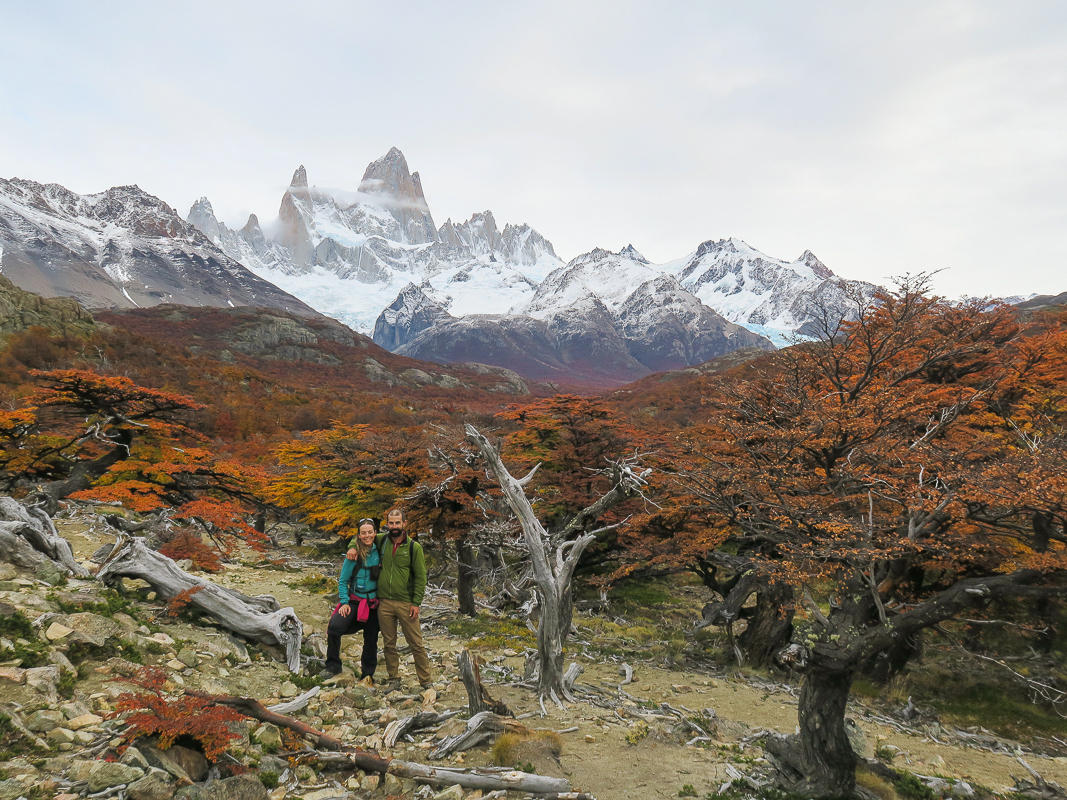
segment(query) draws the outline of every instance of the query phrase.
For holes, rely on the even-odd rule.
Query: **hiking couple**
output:
[[[419,611],[428,581],[423,548],[405,533],[406,516],[402,509],[392,509],[386,516],[387,534],[379,534],[374,519],[359,520],[357,537],[348,552],[338,580],[339,603],[328,625],[326,666],[321,675],[331,677],[341,673],[341,636],[360,630],[364,633],[360,665],[360,679],[373,678],[377,665],[377,645],[379,629],[382,635],[385,661],[390,682],[399,682],[399,653],[397,647],[397,627],[401,629],[414,657],[417,676],[422,688],[430,688],[432,684],[429,662],[422,640]]]

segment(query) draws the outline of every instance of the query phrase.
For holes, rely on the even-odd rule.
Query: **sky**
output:
[[[883,0],[877,3],[811,0],[488,2],[237,1],[168,3],[0,0],[0,176],[59,183],[81,194],[134,183],[186,214],[197,197],[208,196],[221,220],[240,227],[251,211],[268,225],[297,165],[305,164],[312,185],[355,190],[367,164],[397,145],[420,176],[436,224],[491,208],[499,224],[527,222],[548,238],[565,261],[597,246],[617,250],[630,243],[655,263],[682,258],[705,240],[736,236],[771,256],[793,260],[808,248],[840,276],[884,283],[896,275],[938,271],[933,286],[944,295],[1000,296],[1067,291],[1067,4],[1060,1]]]

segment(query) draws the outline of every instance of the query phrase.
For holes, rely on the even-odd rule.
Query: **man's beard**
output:
[[[397,539],[401,538],[404,532],[402,528],[397,530],[389,529],[389,535],[391,539]]]

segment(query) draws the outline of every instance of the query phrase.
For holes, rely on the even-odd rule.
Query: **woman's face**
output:
[[[373,544],[376,534],[374,525],[367,523],[359,527],[358,533],[359,539],[363,544]]]

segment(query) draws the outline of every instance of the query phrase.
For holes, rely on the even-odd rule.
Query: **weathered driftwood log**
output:
[[[383,747],[390,749],[394,748],[396,743],[401,736],[410,731],[429,728],[437,726],[458,714],[459,710],[442,713],[422,712],[395,720],[388,725],[383,736]]]
[[[59,535],[50,517],[39,508],[25,506],[12,498],[0,496],[0,530],[24,540],[35,550],[62,568],[79,577],[86,577],[89,573],[74,558],[71,545]],[[26,559],[23,547],[23,553],[18,555],[12,552],[12,558]],[[6,550],[0,550],[0,556],[6,556]]]
[[[267,595],[251,597],[184,572],[169,558],[148,548],[143,539],[120,534],[112,551],[97,573],[97,579],[104,582],[123,577],[139,578],[147,582],[164,598],[169,600],[182,592],[189,592],[189,604],[210,615],[230,631],[250,639],[272,645],[279,645],[285,652],[287,664],[291,672],[299,672],[303,625],[292,608],[281,608],[274,597]]]
[[[441,759],[453,753],[469,749],[477,745],[496,734],[505,733],[513,733],[528,734],[530,729],[512,719],[499,716],[488,711],[483,711],[470,718],[464,731],[443,741],[437,748],[430,753],[430,759]]]
[[[271,712],[288,715],[300,710],[307,706],[311,699],[320,693],[322,687],[316,686],[311,689],[287,702],[275,704],[266,708]]]
[[[386,766],[383,771],[401,778],[409,778],[417,781],[441,786],[458,785],[467,789],[480,789],[484,791],[524,791],[547,799],[568,800],[596,800],[593,796],[586,793],[571,791],[570,782],[564,779],[499,768],[467,769],[434,766],[394,759],[377,759],[378,763]],[[379,772],[372,766],[367,766],[367,757],[348,753],[332,752],[318,752],[315,757],[323,770],[343,770],[355,767],[368,772]]]
[[[386,762],[375,754],[349,747],[339,740],[302,722],[284,714],[273,711],[254,698],[237,696],[219,695],[193,690],[186,690],[187,695],[212,701],[232,708],[244,715],[254,719],[288,729],[313,741],[318,748],[338,752],[343,751],[354,757],[367,756],[366,766],[359,766],[366,771],[382,772],[386,771]]]
[[[350,766],[378,774],[390,773],[396,776],[438,785],[459,785],[468,789],[525,791],[535,794],[580,800],[596,800],[592,796],[582,793],[572,793],[568,780],[510,770],[463,770],[438,767],[382,757],[375,753],[351,747],[302,722],[270,710],[253,698],[216,695],[190,690],[187,694],[231,707],[252,718],[291,730],[315,741],[318,747],[331,752],[316,754],[323,768],[343,769]],[[522,726],[504,719],[505,724],[517,729],[527,730]],[[448,719],[452,714],[433,715]]]
[[[484,711],[489,711],[502,716],[514,716],[510,709],[504,703],[493,698],[481,680],[480,671],[480,661],[476,655],[472,657],[469,651],[464,649],[457,657],[460,674],[468,695],[469,701],[468,709],[472,717]]]

